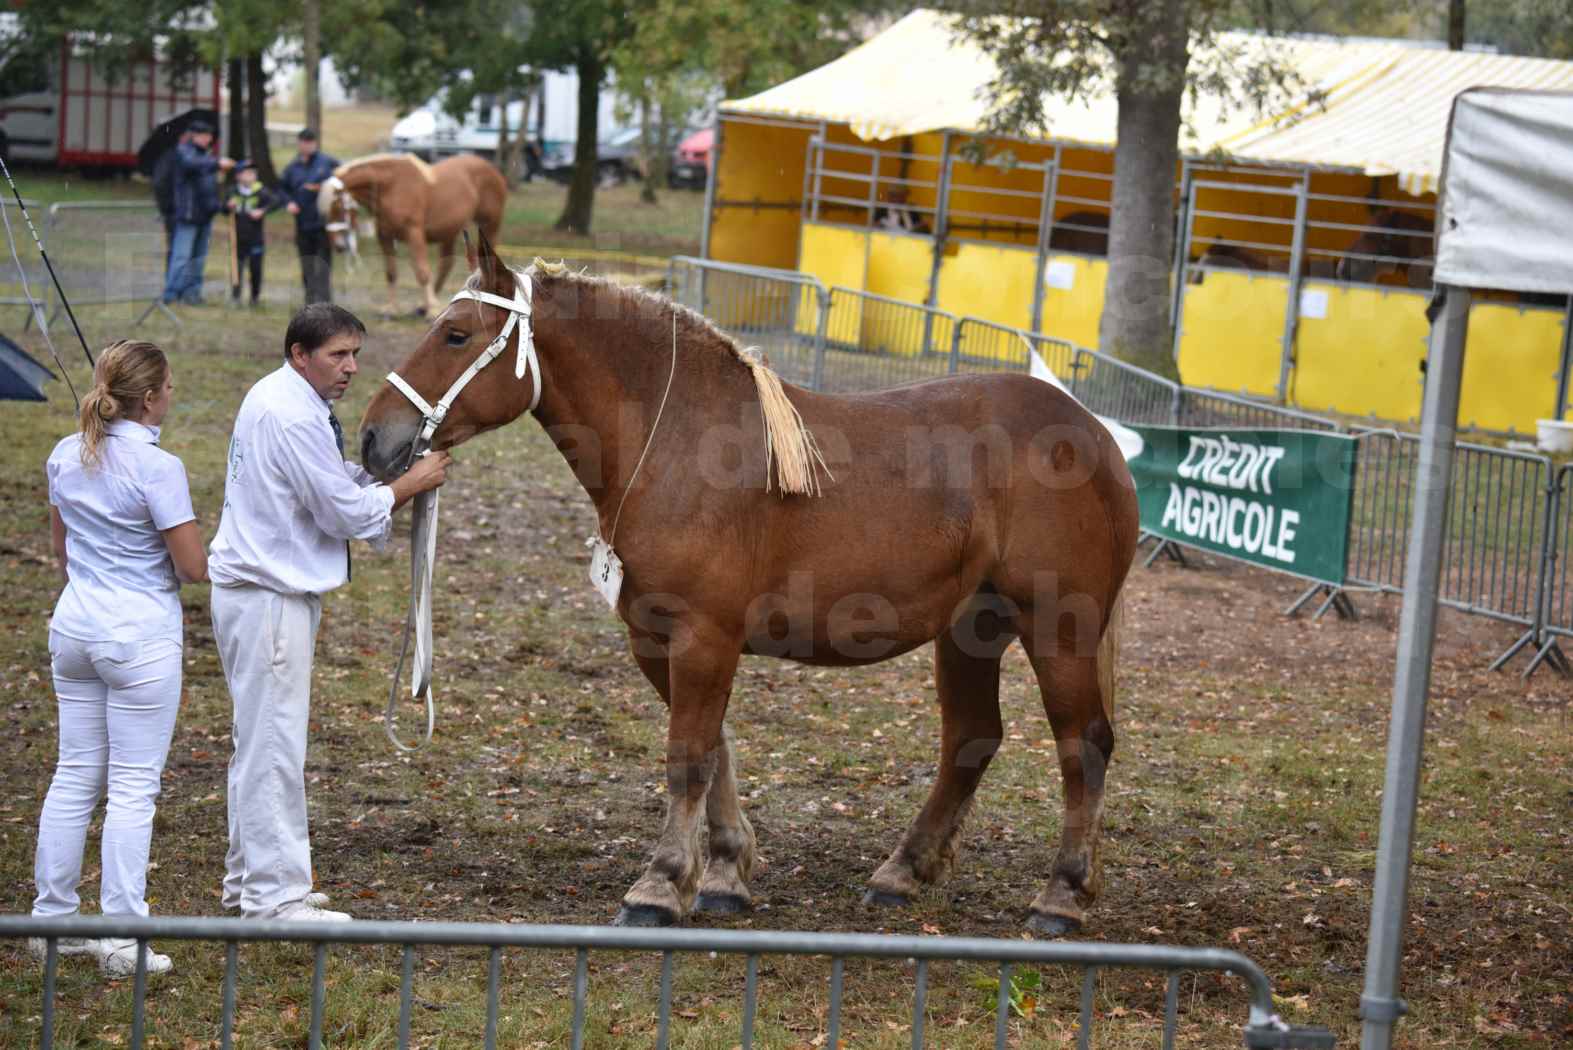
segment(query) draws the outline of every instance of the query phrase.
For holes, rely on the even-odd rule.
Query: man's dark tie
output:
[[[329,421],[335,440],[339,455],[342,461],[344,453],[344,436],[342,426],[330,406]],[[350,542],[346,540],[346,565],[347,583],[352,577],[352,560],[350,550]]]

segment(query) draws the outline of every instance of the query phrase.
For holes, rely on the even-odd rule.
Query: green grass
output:
[[[444,497],[436,623],[438,738],[414,757],[393,753],[378,723],[406,601],[408,551],[402,536],[386,558],[357,553],[355,584],[327,597],[318,653],[308,774],[317,884],[360,918],[605,923],[644,864],[660,814],[664,710],[626,654],[622,629],[582,579],[593,510],[538,426],[510,426],[465,446]],[[1353,1046],[1375,852],[1395,605],[1364,601],[1361,623],[1313,625],[1276,616],[1293,582],[1208,560],[1207,570],[1133,573],[1106,825],[1106,891],[1093,911],[1090,938],[1233,946],[1264,965],[1291,1021],[1330,1024]],[[954,877],[901,912],[869,911],[858,902],[864,882],[922,804],[935,761],[938,721],[926,652],[864,670],[811,669],[750,658],[739,671],[731,710],[744,797],[763,852],[750,916],[691,920],[695,927],[879,931],[1013,937],[1051,862],[1060,818],[1057,764],[1038,695],[1017,649],[1002,674],[1007,741],[981,788]],[[1566,685],[1544,675],[1529,685],[1480,670],[1504,631],[1483,621],[1443,618],[1406,945],[1402,1047],[1535,1047],[1565,1044],[1571,1033],[1573,841],[1566,810],[1573,766]],[[67,394],[55,385],[49,405],[6,405],[0,420],[0,777],[0,911],[28,910],[37,816],[52,768],[55,732],[45,633],[56,590],[48,549],[42,462],[73,423]],[[157,915],[216,915],[225,841],[224,788],[230,706],[213,650],[206,587],[188,588],[186,690],[155,826],[149,893]],[[181,331],[156,318],[139,330],[171,350],[178,393],[162,444],[186,462],[203,533],[216,526],[227,432],[244,389],[278,364],[293,264],[276,266],[278,302],[257,313],[191,309]],[[242,948],[238,1046],[300,1046],[309,1023],[310,949],[285,945]],[[332,948],[326,1035],[332,1046],[393,1046],[400,962],[396,948]],[[484,1020],[485,952],[432,948],[417,956],[415,1045],[475,1046]],[[165,942],[178,971],[150,985],[149,1046],[206,1047],[217,1041],[221,947]],[[570,1017],[573,958],[568,953],[506,952],[501,1045],[560,1047]],[[588,1047],[647,1047],[654,1041],[658,959],[592,954]],[[678,960],[672,1046],[726,1049],[738,1043],[742,962],[701,958]],[[773,958],[763,962],[758,1045],[797,1050],[825,1034],[829,964],[825,960]],[[901,964],[849,961],[844,1045],[879,1048],[910,1046],[911,972]],[[129,1041],[129,980],[110,985],[73,959],[62,970],[56,1046],[119,1046]],[[991,967],[938,963],[930,970],[929,1047],[992,1046]],[[1162,1019],[1162,975],[1112,972],[1099,977],[1097,1047],[1155,1046]],[[1181,985],[1181,1047],[1238,1047],[1246,997],[1236,980],[1189,974]],[[1073,1046],[1078,974],[1048,968],[1026,1016],[1012,1019],[1011,1047]],[[41,971],[15,944],[0,945],[0,1047],[36,1046]],[[423,330],[415,321],[369,319],[368,352],[343,414],[350,421]],[[129,332],[130,307],[86,307],[81,314],[93,344]],[[86,911],[96,905],[96,828],[83,887]]]

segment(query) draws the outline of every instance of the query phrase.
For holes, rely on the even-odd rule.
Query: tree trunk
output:
[[[322,125],[320,86],[321,46],[321,13],[320,0],[303,0],[303,39],[304,117],[305,126],[322,135]]]
[[[1178,139],[1188,50],[1183,0],[1159,0],[1151,4],[1131,4],[1131,32],[1116,60],[1120,68],[1116,78],[1118,118],[1105,299],[1099,330],[1100,350],[1162,375],[1176,377],[1170,322],[1175,183],[1179,154]]]
[[[247,132],[250,144],[250,157],[256,165],[259,180],[269,186],[275,185],[278,180],[271,153],[266,124],[267,91],[261,52],[256,52],[245,57],[246,77]]]
[[[641,165],[643,172],[641,192],[641,202],[649,204],[657,204],[656,157],[659,152],[659,129],[652,126],[652,106],[648,93],[644,93],[639,100]]]
[[[516,171],[512,161],[509,119],[509,97],[505,92],[499,95],[499,111],[498,122],[499,130],[498,143],[494,160],[504,178],[507,189],[510,194],[516,187]]]
[[[555,224],[555,229],[588,236],[591,229],[597,175],[598,111],[600,87],[604,69],[599,57],[587,51],[582,53],[575,67],[579,78],[577,133],[574,170],[564,210]]]
[[[1463,49],[1466,41],[1466,5],[1465,0],[1449,0],[1448,21],[1448,46],[1450,50],[1458,51]]]
[[[244,58],[232,57],[226,63],[226,86],[229,96],[227,137],[228,155],[237,160],[244,158],[248,149],[246,111],[245,71]]]

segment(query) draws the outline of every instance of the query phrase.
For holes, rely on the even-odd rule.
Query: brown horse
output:
[[[1390,207],[1373,209],[1367,231],[1350,244],[1336,265],[1335,276],[1342,281],[1369,283],[1395,283],[1418,289],[1429,289],[1432,285],[1432,273],[1434,261],[1434,222],[1432,218],[1419,216]]]
[[[438,312],[436,293],[452,269],[455,240],[470,223],[477,223],[489,237],[495,238],[507,199],[506,181],[491,163],[475,155],[454,156],[431,166],[410,154],[377,154],[341,164],[319,190],[319,211],[330,225],[340,227],[332,232],[335,250],[343,250],[349,241],[344,232],[354,224],[358,207],[364,207],[373,216],[385,263],[390,313],[398,312],[394,292],[397,272],[396,241],[404,241],[423,294],[422,317]],[[428,264],[427,246],[430,241],[440,245],[440,259],[434,281]]]
[[[827,667],[875,663],[931,642],[942,723],[938,775],[916,822],[869,882],[868,901],[899,905],[948,871],[975,788],[1004,736],[998,695],[1001,655],[1018,638],[1032,664],[1056,744],[1066,796],[1061,843],[1044,888],[1030,904],[1028,926],[1049,935],[1078,929],[1100,887],[1099,838],[1106,766],[1113,749],[1113,617],[1139,532],[1132,476],[1108,432],[1069,395],[1025,375],[969,375],[858,395],[829,395],[780,384],[756,357],[698,314],[650,293],[549,267],[518,274],[502,266],[483,237],[467,289],[513,301],[517,289],[530,292],[537,362],[528,367],[511,340],[501,344],[502,360],[482,365],[433,433],[434,448],[449,448],[533,410],[584,487],[627,572],[615,601],[638,666],[669,708],[666,819],[649,865],[623,898],[618,922],[667,925],[698,909],[727,912],[746,908],[756,839],[739,803],[732,745],[723,724],[740,656],[759,653]],[[455,299],[396,372],[420,396],[433,403],[485,354],[510,313],[493,305]],[[363,462],[387,478],[405,461],[424,416],[391,384],[374,396],[360,428]],[[819,475],[786,484],[783,449],[823,449]],[[529,338],[529,317],[511,339]],[[708,826],[708,863],[699,843]]]

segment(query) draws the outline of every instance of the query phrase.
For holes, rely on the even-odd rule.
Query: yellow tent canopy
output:
[[[1573,90],[1573,63],[1475,52],[1451,52],[1395,42],[1276,38],[1244,33],[1224,33],[1216,45],[1230,53],[1272,51],[1297,72],[1309,91],[1265,119],[1246,106],[1229,106],[1210,96],[1188,104],[1181,148],[1190,154],[1221,153],[1256,162],[1302,164],[1395,176],[1409,193],[1433,192],[1439,176],[1451,99],[1472,85]],[[860,46],[824,66],[751,97],[722,103],[722,114],[780,117],[845,124],[861,139],[874,141],[939,130],[981,131],[987,111],[983,92],[996,73],[993,61],[974,44],[956,35],[950,15],[918,9]],[[1111,92],[1085,99],[1050,101],[1047,141],[1099,146],[1114,145],[1118,111]]]

